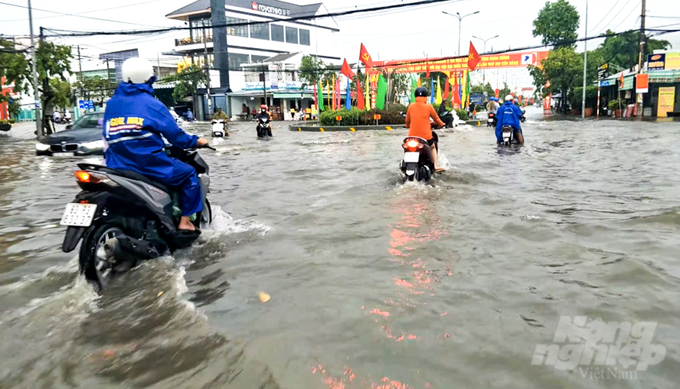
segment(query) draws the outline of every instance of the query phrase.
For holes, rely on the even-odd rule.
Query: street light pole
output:
[[[484,48],[483,50],[485,54],[486,52],[486,42],[490,40],[499,37],[499,35],[494,36],[486,39],[480,38],[473,35],[472,37],[483,41],[484,43]],[[485,70],[487,69],[484,69],[483,72],[483,85],[485,85],[486,84],[485,79]]]
[[[38,89],[38,81],[36,63],[36,46],[33,31],[32,8],[31,4],[31,0],[28,0],[29,21],[30,37],[31,42],[32,64],[32,79],[34,94],[34,103],[36,119],[36,133],[39,139],[43,136],[42,126],[42,120],[40,103],[40,99]]]
[[[462,19],[463,19],[468,16],[475,15],[473,14],[477,14],[481,11],[476,11],[472,13],[461,16],[459,12],[455,12],[457,13],[455,15],[447,12],[446,11],[442,11],[444,14],[458,18],[459,22],[459,33],[458,50],[457,55],[459,56],[461,55],[460,46],[461,41],[462,27],[461,28],[462,23]]]
[[[584,59],[583,82],[582,106],[582,119],[585,119],[586,99],[586,93],[587,83],[586,79],[587,71],[587,45],[588,11],[588,0],[586,0],[586,5],[585,28],[585,35],[586,39],[584,41]],[[598,82],[599,84],[599,79]]]

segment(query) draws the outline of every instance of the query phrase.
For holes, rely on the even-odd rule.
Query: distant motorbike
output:
[[[435,170],[432,156],[432,152],[427,140],[419,137],[410,136],[404,139],[402,146],[404,150],[404,156],[400,165],[400,169],[404,175],[406,181],[429,181],[432,177]]]
[[[181,213],[179,206],[180,192],[132,171],[117,170],[98,165],[82,163],[75,175],[82,190],[73,201],[67,205],[60,224],[67,227],[62,247],[63,252],[72,252],[82,238],[79,256],[80,271],[100,292],[115,275],[129,270],[145,260],[156,258],[174,250],[189,247],[198,236],[194,234],[187,234],[177,229]],[[199,177],[203,200],[203,211],[196,215],[192,221],[197,228],[209,224],[213,216],[207,196],[210,184],[209,167],[196,150],[184,150],[170,146],[166,151],[169,155],[193,166]]]
[[[520,120],[522,123],[526,122],[526,110],[523,109],[522,111],[522,115],[520,119]]]
[[[270,122],[270,118],[264,115],[257,118],[257,137],[260,138],[273,137],[272,132],[269,126]]]
[[[497,119],[495,113],[488,113],[487,126],[488,127],[493,127],[495,128],[497,124]]]
[[[70,124],[71,122],[71,118],[58,117],[53,119],[53,122],[57,124]]]
[[[222,138],[229,136],[227,129],[227,125],[226,121],[219,119],[218,120],[214,120],[212,123],[212,137],[224,137]]]

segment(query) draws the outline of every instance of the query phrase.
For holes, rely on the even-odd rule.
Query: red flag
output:
[[[500,97],[500,91],[499,89],[495,89],[495,97],[498,98]]]
[[[454,81],[453,98],[454,106],[460,107],[461,105],[460,90],[460,85],[458,81],[458,75],[457,72],[454,76]]]
[[[449,99],[450,88],[450,85],[449,78],[446,78],[445,81],[445,89],[443,97],[445,101]]]
[[[344,59],[344,62],[341,69],[341,73],[347,77],[347,78],[352,79],[354,76],[354,74],[348,63],[346,59]]]
[[[430,76],[430,72],[429,61],[426,57],[426,77],[429,78]]]
[[[470,71],[474,70],[479,62],[481,61],[481,57],[478,53],[474,47],[474,45],[470,41],[470,46],[468,58],[468,67]]]
[[[356,76],[357,94],[357,108],[360,110],[364,110],[365,106],[365,101],[364,94],[361,87],[361,83],[359,79],[358,75]]]
[[[373,65],[372,57],[371,57],[363,43],[361,44],[360,55],[360,61],[367,67],[372,67]]]
[[[620,87],[622,88],[624,84],[624,76],[622,71],[619,81],[620,83]]]

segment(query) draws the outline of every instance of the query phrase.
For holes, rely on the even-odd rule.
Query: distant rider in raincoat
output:
[[[147,61],[140,58],[130,58],[123,63],[122,70],[123,80],[108,103],[105,114],[103,135],[105,142],[105,155],[107,168],[134,171],[180,191],[182,212],[178,230],[183,231],[197,231],[189,217],[203,209],[201,190],[195,169],[189,165],[167,156],[164,150],[165,144],[164,138],[174,146],[184,149],[207,146],[208,141],[186,133],[178,127],[169,110],[154,95],[152,85],[155,80],[152,65]]]
[[[498,109],[496,116],[497,120],[496,131],[497,144],[503,144],[502,132],[503,126],[511,126],[514,130],[514,137],[521,146],[524,142],[523,133],[521,128],[520,121],[523,114],[520,108],[513,104],[513,95],[508,95],[505,99],[505,104]]]

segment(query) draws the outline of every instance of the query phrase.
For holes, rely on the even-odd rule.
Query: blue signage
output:
[[[666,58],[666,54],[664,53],[662,54],[648,54],[647,58],[648,66],[648,70],[664,70],[665,68]]]
[[[610,86],[610,81],[601,81],[600,84],[601,87]]]
[[[94,109],[94,104],[92,100],[79,100],[78,102],[79,108],[84,109]]]

